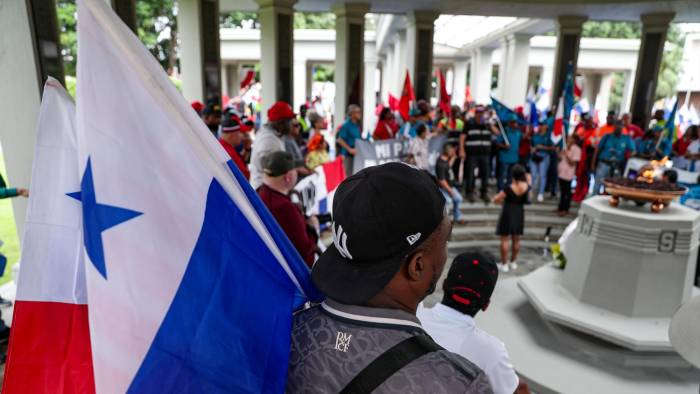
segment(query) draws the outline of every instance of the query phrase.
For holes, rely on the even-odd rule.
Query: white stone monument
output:
[[[672,350],[668,335],[670,319],[676,310],[696,292],[700,293],[693,285],[700,232],[700,213],[678,204],[672,204],[660,213],[652,213],[647,209],[625,201],[617,207],[610,206],[607,196],[586,199],[579,210],[577,227],[568,238],[565,245],[567,264],[563,271],[550,267],[541,268],[520,280],[520,286],[536,309],[548,319],[634,350]]]

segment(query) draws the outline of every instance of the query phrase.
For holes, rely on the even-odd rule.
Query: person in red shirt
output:
[[[398,130],[398,126],[391,111],[388,107],[384,107],[380,113],[378,121],[373,134],[373,140],[385,140],[389,139],[394,138]]]
[[[274,151],[261,158],[261,162],[263,173],[263,185],[258,188],[257,193],[306,263],[310,268],[313,264],[317,253],[317,246],[319,230],[319,222],[317,217],[313,216],[306,219],[298,206],[291,202],[289,195],[298,180],[297,168],[305,167],[304,161],[295,161],[290,153],[282,151]]]
[[[250,173],[247,166],[236,149],[240,145],[242,144],[244,137],[242,132],[248,132],[250,129],[242,122],[238,116],[232,114],[225,117],[221,125],[221,136],[219,141],[230,157],[248,181],[250,178]]]
[[[631,122],[631,114],[625,113],[621,117],[624,128],[629,136],[634,139],[641,138],[645,135],[645,131],[638,126]]]

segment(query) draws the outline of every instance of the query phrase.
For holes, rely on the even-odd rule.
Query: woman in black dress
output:
[[[522,165],[518,164],[512,167],[511,174],[512,183],[492,199],[494,203],[503,203],[496,230],[496,234],[500,236],[500,246],[501,264],[499,268],[502,272],[506,272],[517,269],[517,258],[520,247],[520,238],[523,233],[524,227],[524,206],[527,201],[527,194],[529,190],[531,182],[530,177]],[[510,262],[508,264],[509,236],[512,240],[512,246]]]

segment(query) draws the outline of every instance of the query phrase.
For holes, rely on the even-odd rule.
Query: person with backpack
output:
[[[424,331],[416,315],[419,303],[435,290],[447,259],[447,244],[452,226],[445,210],[445,200],[432,176],[428,173],[402,163],[393,162],[366,168],[342,182],[336,191],[333,203],[333,242],[314,264],[311,275],[314,283],[327,297],[323,303],[297,313],[293,322],[286,392],[293,393],[478,393],[493,393],[485,373],[468,360],[439,346]]]

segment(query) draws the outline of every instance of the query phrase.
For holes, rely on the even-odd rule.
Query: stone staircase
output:
[[[452,237],[448,245],[451,253],[458,253],[463,249],[475,247],[497,247],[500,242],[500,237],[494,234],[501,209],[501,205],[478,202],[472,203],[466,202],[461,204],[460,208],[467,223],[463,225],[454,225]],[[560,217],[553,211],[557,209],[558,200],[546,200],[541,203],[535,202],[525,206],[525,227],[521,242],[522,248],[548,248],[550,244],[556,242],[566,227],[575,217],[578,207],[573,205],[569,216]],[[545,242],[545,234],[550,227],[549,242]]]

